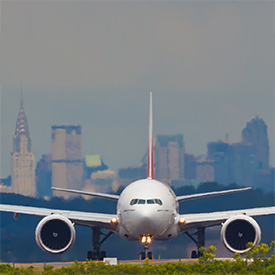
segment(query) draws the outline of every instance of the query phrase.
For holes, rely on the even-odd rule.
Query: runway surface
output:
[[[53,266],[56,268],[58,268],[70,266],[74,264],[74,262],[47,262],[43,263],[0,263],[3,264],[8,264],[14,267],[22,267],[26,268],[30,266],[33,266],[37,268],[43,268],[46,266]],[[169,263],[176,263],[180,262],[187,263],[193,263],[198,261],[198,259],[152,259],[154,260],[149,260],[149,264],[155,264],[157,265]],[[143,260],[117,260],[118,264],[137,264],[142,265],[146,262]],[[84,262],[78,262],[81,263],[86,263],[86,261],[82,261]],[[99,261],[94,261],[97,262],[101,262]]]

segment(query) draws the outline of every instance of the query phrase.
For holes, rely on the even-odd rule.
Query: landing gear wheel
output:
[[[199,227],[201,228],[197,228],[197,231],[191,235],[187,230],[185,233],[194,243],[195,243],[197,247],[197,251],[192,251],[191,258],[198,258],[202,256],[203,255],[199,252],[199,248],[205,246],[205,228],[203,227]],[[197,236],[197,239],[193,237],[193,236]]]
[[[102,232],[101,232],[100,228],[94,227],[90,229],[92,229],[92,239],[93,251],[88,251],[87,255],[87,259],[90,260],[104,260],[102,259],[106,258],[106,251],[100,251],[101,245],[114,233],[110,231],[110,232],[106,234]],[[102,234],[104,237],[101,239]]]
[[[148,252],[147,257],[147,259],[152,260],[153,259],[153,255],[152,252]]]
[[[87,254],[87,259],[89,260],[93,260],[93,252],[92,251],[88,251]]]
[[[139,260],[144,260],[145,258],[145,252],[140,252],[139,256]]]
[[[100,254],[99,260],[102,261],[105,257],[106,259],[106,251],[101,251]]]
[[[194,249],[191,254],[191,258],[194,259],[198,258],[197,253]]]

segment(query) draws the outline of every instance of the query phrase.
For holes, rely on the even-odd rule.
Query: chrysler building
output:
[[[30,196],[34,197],[36,195],[35,172],[35,162],[34,155],[31,149],[31,140],[29,132],[28,124],[27,119],[23,106],[23,98],[21,93],[21,101],[20,108],[16,123],[15,133],[13,137],[13,151],[11,154],[11,188],[13,193],[20,194],[26,196]]]

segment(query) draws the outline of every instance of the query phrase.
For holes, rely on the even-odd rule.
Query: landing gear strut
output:
[[[90,260],[104,260],[102,259],[106,257],[106,251],[100,251],[100,248],[103,243],[104,242],[114,233],[110,231],[106,234],[102,233],[100,229],[96,227],[93,227],[92,230],[92,239],[93,251],[88,251],[87,255],[87,259]],[[101,239],[103,240],[100,240],[101,235],[102,235],[106,236]]]
[[[144,244],[143,247],[144,251],[142,252],[140,252],[139,259],[140,260],[149,259],[153,259],[153,255],[151,251],[148,252],[149,248],[149,245],[148,244]]]
[[[185,233],[196,245],[197,247],[197,251],[192,251],[191,258],[199,258],[201,255],[200,251],[199,253],[199,248],[205,246],[205,228],[203,227],[197,228],[197,230],[194,234],[190,234],[187,230]],[[196,239],[192,236],[197,236],[197,239]]]
[[[149,259],[153,259],[153,255],[151,251],[148,252],[149,248],[149,245],[152,241],[152,236],[148,235],[143,235],[141,238],[141,243],[143,243],[143,247],[144,251],[140,253],[139,258],[140,260]]]

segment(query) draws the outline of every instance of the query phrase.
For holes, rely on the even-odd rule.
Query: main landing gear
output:
[[[201,227],[196,229],[198,230],[195,233],[191,234],[190,233],[186,231],[185,234],[195,243],[197,247],[197,251],[192,251],[191,258],[198,258],[203,255],[199,252],[199,248],[205,246],[205,228],[203,227]],[[197,236],[197,239],[196,239],[192,236]]]
[[[141,241],[143,243],[143,247],[144,251],[142,252],[140,252],[139,256],[139,260],[149,259],[153,259],[153,255],[151,251],[148,252],[149,248],[149,244],[150,244],[152,240],[151,236],[142,236]]]
[[[102,233],[100,229],[96,227],[93,227],[92,230],[92,239],[93,251],[88,251],[87,255],[87,259],[90,260],[104,260],[102,259],[106,257],[106,251],[100,251],[100,248],[103,243],[104,242],[114,233],[110,231],[106,234]],[[104,236],[101,241],[100,238],[103,234]]]

